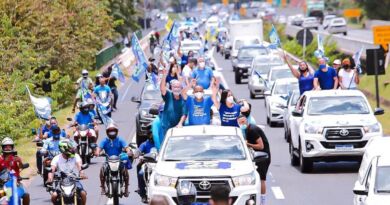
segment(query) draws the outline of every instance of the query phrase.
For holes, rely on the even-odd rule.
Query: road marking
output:
[[[125,91],[124,95],[122,96],[121,103],[122,101],[122,104],[125,99],[131,86],[133,85],[134,81],[131,79],[128,80],[132,80],[131,81]]]
[[[214,57],[214,46],[211,50],[213,51],[210,59],[212,60],[210,61],[213,61],[215,66],[215,70],[214,73],[218,75],[215,76],[219,77],[226,89],[229,89],[229,87],[226,80],[225,79],[223,73],[219,71],[223,71],[222,70],[218,65]]]
[[[280,187],[271,187],[271,189],[276,199],[280,200],[285,199],[285,197]]]

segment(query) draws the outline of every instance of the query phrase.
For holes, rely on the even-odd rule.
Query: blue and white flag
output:
[[[34,109],[36,116],[42,119],[49,119],[51,115],[51,99],[47,97],[43,97],[39,98],[32,96],[32,95],[29,89],[26,84],[26,88],[29,95],[31,101],[34,107]]]
[[[122,86],[125,82],[125,77],[120,67],[116,62],[112,67],[112,69],[111,76],[114,77],[121,82]]]
[[[167,41],[169,50],[173,49],[176,45],[178,41],[179,37],[179,30],[178,26],[179,26],[177,22],[174,21],[168,34],[166,38],[166,43]]]
[[[324,45],[323,41],[323,37],[318,34],[317,35],[317,49],[314,53],[314,55],[318,58],[324,58],[325,56]]]
[[[131,42],[132,47],[132,51],[135,57],[137,66],[136,66],[132,75],[132,79],[137,82],[139,82],[140,79],[142,74],[145,72],[148,66],[147,60],[145,55],[140,44],[136,35],[134,34],[133,34]]]
[[[280,43],[280,39],[277,33],[277,31],[274,26],[273,24],[272,27],[272,28],[269,34],[269,39],[270,37],[271,44],[273,44],[277,46],[280,46],[281,42]]]
[[[361,64],[360,58],[361,58],[362,53],[364,49],[363,45],[360,50],[354,53],[354,55],[352,57],[355,62],[356,68],[357,68],[359,73],[361,74],[362,73]]]

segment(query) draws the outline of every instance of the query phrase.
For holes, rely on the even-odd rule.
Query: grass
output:
[[[379,91],[380,97],[390,101],[390,68],[389,66],[386,70],[386,74],[384,75],[380,75],[379,78]],[[359,87],[361,89],[363,89],[373,94],[375,94],[375,76],[369,76],[365,75],[361,77]]]

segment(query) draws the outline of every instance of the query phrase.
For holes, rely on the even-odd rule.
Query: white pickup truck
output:
[[[188,181],[194,184],[197,193],[196,200],[196,204],[208,204],[210,197],[210,191],[213,186],[220,185],[227,186],[230,190],[230,196],[233,205],[254,204],[259,205],[261,189],[259,175],[256,170],[255,162],[259,162],[267,158],[267,154],[250,150],[247,146],[240,129],[235,127],[225,127],[209,125],[203,125],[199,126],[189,126],[181,128],[173,128],[167,131],[163,144],[158,156],[148,157],[144,157],[149,163],[154,162],[156,165],[150,177],[149,190],[149,197],[156,195],[163,195],[168,199],[170,205],[174,205],[178,204],[177,184],[182,181]]]

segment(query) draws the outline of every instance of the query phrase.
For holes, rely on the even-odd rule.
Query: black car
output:
[[[134,102],[139,103],[138,107],[138,111],[136,115],[136,142],[138,146],[147,139],[148,129],[150,129],[148,125],[155,119],[156,115],[150,114],[149,112],[150,108],[161,103],[163,101],[161,95],[160,89],[151,83],[146,83],[143,88],[140,96],[138,97],[132,97],[132,102]]]
[[[250,73],[251,72],[248,72],[251,66],[253,58],[260,55],[267,55],[271,52],[269,50],[266,46],[260,45],[253,45],[249,46],[244,46],[239,49],[237,57],[233,61],[233,70],[235,73],[235,83],[239,85],[242,81],[242,79],[247,79]]]

